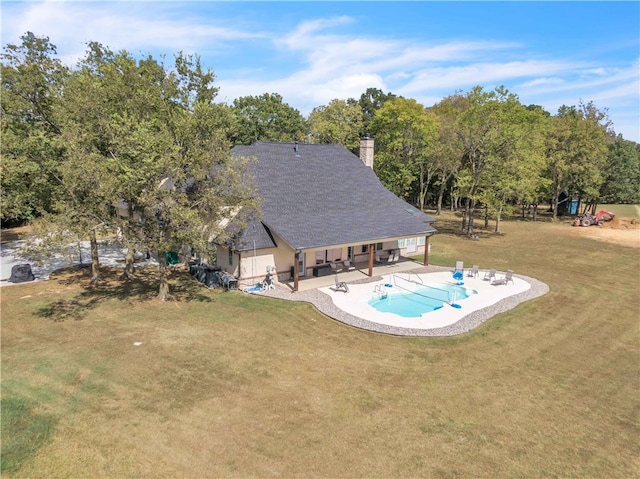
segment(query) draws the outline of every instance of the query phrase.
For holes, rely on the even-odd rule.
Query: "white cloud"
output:
[[[551,85],[560,85],[564,83],[563,79],[559,77],[546,77],[542,78],[536,78],[530,81],[523,82],[522,85],[525,87],[533,87]]]
[[[114,50],[125,49],[134,54],[152,51],[172,54],[181,51],[197,53],[203,45],[214,45],[218,42],[235,41],[262,37],[260,33],[247,32],[223,26],[217,26],[193,17],[187,13],[177,14],[171,3],[159,3],[133,2],[99,2],[93,3],[47,1],[4,5],[2,23],[3,43],[17,42],[20,36],[29,30],[39,36],[48,36],[62,54],[63,59],[72,59],[72,63],[84,55],[87,41],[96,41]]]

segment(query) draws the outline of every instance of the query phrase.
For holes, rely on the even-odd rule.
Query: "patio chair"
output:
[[[346,260],[343,262],[344,268],[348,271],[352,271],[356,269],[355,266],[351,265],[351,264],[350,260]]]
[[[393,261],[395,263],[399,261],[400,255],[400,253],[397,249],[394,254]]]
[[[331,262],[330,265],[333,273],[336,274],[342,271],[342,268],[338,266],[335,262]]]
[[[341,291],[348,293],[349,291],[348,285],[343,281],[339,281],[337,274],[334,277],[335,282],[335,286],[330,288],[331,289],[336,292]]]
[[[496,273],[496,269],[492,269],[486,272],[484,277],[483,280],[488,281],[492,281],[495,277]]]
[[[505,285],[509,282],[514,283],[512,276],[513,276],[513,272],[512,270],[508,270],[503,278],[494,278],[492,282],[492,285]]]
[[[468,277],[472,277],[477,278],[479,274],[479,265],[473,265],[471,271],[470,269],[467,275]]]
[[[456,265],[454,270],[453,273],[459,272],[464,273],[463,261],[456,261]]]
[[[266,292],[266,290],[275,289],[275,287],[273,279],[271,273],[267,273],[266,277],[265,278],[262,283],[262,287]]]

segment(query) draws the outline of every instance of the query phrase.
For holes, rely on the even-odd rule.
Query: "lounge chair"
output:
[[[487,272],[486,271],[484,278],[482,278],[486,281],[492,281],[494,278],[495,280],[496,270],[494,269],[492,269]]]
[[[459,272],[464,273],[463,269],[464,271],[463,261],[456,261],[456,265],[454,270],[453,273]]]
[[[330,265],[333,273],[336,274],[342,271],[342,268],[338,266],[335,262],[331,262]]]
[[[350,260],[346,260],[343,262],[344,268],[348,271],[352,271],[356,269],[355,266],[351,265],[351,264]]]
[[[394,254],[394,257],[393,262],[395,263],[399,261],[400,255],[399,251],[396,250]]]
[[[477,278],[479,274],[479,265],[473,265],[472,269],[470,270],[469,271],[467,275],[468,277],[472,277]]]
[[[268,272],[265,278],[262,283],[262,287],[264,291],[272,289],[275,289],[275,287],[273,279],[271,274],[269,273]]]
[[[512,276],[513,276],[513,272],[512,270],[508,270],[503,278],[494,278],[492,282],[492,285],[505,285],[509,282],[514,283]]]
[[[335,287],[333,287],[329,288],[336,292],[339,291],[343,291],[348,294],[349,290],[348,285],[343,281],[339,281],[338,277],[336,274],[334,277],[335,283]]]

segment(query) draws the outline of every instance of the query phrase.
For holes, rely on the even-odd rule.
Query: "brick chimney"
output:
[[[359,154],[360,158],[364,165],[369,167],[373,169],[374,155],[374,141],[367,133],[360,141],[360,150]]]

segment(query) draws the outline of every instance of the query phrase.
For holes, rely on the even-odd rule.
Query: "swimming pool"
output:
[[[395,292],[393,286],[387,288],[368,301],[369,305],[379,312],[395,314],[407,318],[419,317],[424,314],[440,309],[446,305],[451,305],[459,307],[458,302],[478,292],[456,285],[441,283],[434,283],[418,286],[412,290],[398,288]]]

